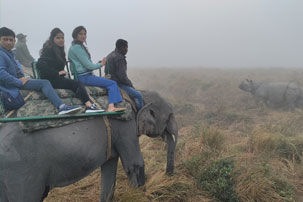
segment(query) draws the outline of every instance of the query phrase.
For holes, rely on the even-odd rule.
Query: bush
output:
[[[294,187],[290,184],[285,181],[284,181],[280,179],[275,179],[275,178],[273,179],[274,185],[273,183],[273,188],[279,195],[285,199],[285,201],[292,201],[293,198],[295,194]]]
[[[232,175],[233,170],[234,166],[234,162],[233,159],[229,158],[225,158],[214,162],[207,167],[203,169],[199,176],[198,175],[197,184],[200,189],[205,190],[211,193],[213,197],[214,197],[219,200],[225,202],[235,202],[239,201],[239,199],[233,187],[234,183]]]
[[[202,152],[200,155],[196,156],[194,156],[190,159],[186,161],[185,161],[184,165],[187,170],[188,171],[190,175],[195,176],[199,175],[200,172],[203,167],[211,157],[213,155],[209,152]]]

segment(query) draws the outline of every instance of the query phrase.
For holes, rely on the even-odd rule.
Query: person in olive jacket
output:
[[[96,105],[91,102],[84,86],[81,82],[64,77],[68,74],[64,69],[66,62],[66,55],[64,49],[64,33],[58,28],[54,28],[51,32],[48,40],[44,43],[42,48],[40,57],[37,63],[37,68],[39,71],[41,78],[49,80],[52,85],[54,89],[70,89],[75,93],[77,98],[79,98],[86,107],[85,113],[102,112],[106,110],[96,108]]]

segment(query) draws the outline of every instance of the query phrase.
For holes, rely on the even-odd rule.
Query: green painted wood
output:
[[[89,113],[80,113],[76,114],[58,115],[40,116],[25,117],[9,118],[4,118],[0,119],[0,122],[10,122],[27,121],[31,121],[44,120],[53,119],[70,118],[77,118],[95,116],[113,115],[125,114],[124,113],[126,112],[123,111],[119,112],[107,112]]]

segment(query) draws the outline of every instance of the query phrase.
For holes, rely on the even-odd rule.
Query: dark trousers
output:
[[[52,80],[50,80],[51,84],[52,84],[53,88],[58,89],[67,89],[71,90],[75,93],[76,97],[80,99],[83,104],[84,104],[88,101],[90,101],[89,97],[86,90],[84,86],[81,82],[63,77],[59,77],[59,78]]]
[[[143,106],[144,105],[143,102],[143,98],[141,93],[137,90],[132,87],[124,85],[120,84],[122,85],[119,85],[120,88],[126,91],[127,94],[134,100],[136,104],[137,110],[140,110]]]

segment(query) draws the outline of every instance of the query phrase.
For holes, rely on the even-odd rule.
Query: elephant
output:
[[[71,124],[60,127],[40,130],[29,133],[24,133],[16,122],[1,124],[0,131],[0,202],[39,202],[44,200],[51,189],[55,187],[62,187],[73,183],[85,177],[97,168],[101,167],[101,192],[100,197],[102,202],[109,201],[113,199],[116,180],[116,176],[118,160],[120,158],[125,172],[128,177],[131,186],[138,187],[145,184],[144,161],[140,150],[139,139],[140,134],[144,134],[152,138],[161,137],[167,142],[167,166],[166,170],[167,174],[172,174],[174,170],[174,161],[175,151],[178,135],[178,128],[171,105],[161,97],[158,93],[146,91],[142,92],[145,104],[143,108],[137,113],[133,112],[133,119],[127,121],[110,118],[108,118],[111,126],[111,157],[107,159],[107,133],[105,123],[101,117]]]
[[[293,109],[296,107],[302,107],[302,93],[300,87],[298,87],[295,83],[289,82],[257,82],[250,80],[246,79],[246,80],[241,82],[239,86],[240,89],[251,93],[253,95],[264,102],[267,106],[274,107],[287,107],[291,109]]]

